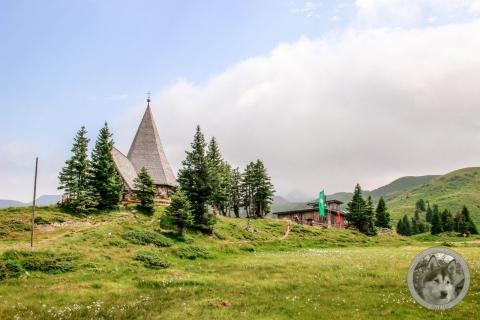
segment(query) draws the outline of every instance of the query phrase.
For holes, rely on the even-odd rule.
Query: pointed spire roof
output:
[[[149,104],[150,100],[150,95],[147,101],[147,108],[127,156],[130,161],[137,172],[140,172],[141,167],[145,167],[151,177],[157,185],[163,185],[176,186],[178,185],[172,170],[166,156],[157,130]]]

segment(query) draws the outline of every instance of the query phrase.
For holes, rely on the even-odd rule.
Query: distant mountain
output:
[[[11,200],[0,199],[0,208],[15,207],[25,206],[28,204],[19,201]]]
[[[59,201],[61,201],[62,197],[61,195],[42,195],[36,199],[36,206],[47,206],[52,204],[56,204]],[[31,206],[33,205],[33,201],[28,203],[12,200],[6,200],[0,199],[0,208],[15,207],[22,207]]]
[[[296,189],[292,191],[286,196],[284,198],[290,202],[303,202],[310,201],[316,198],[315,197],[315,196],[310,195],[298,189]]]
[[[274,204],[279,204],[279,205],[288,203],[290,202],[281,196],[274,196],[273,203]]]

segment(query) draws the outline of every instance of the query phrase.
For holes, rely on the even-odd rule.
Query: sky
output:
[[[39,158],[37,195],[58,194],[58,173],[71,155],[73,139],[82,125],[87,128],[91,151],[100,130],[107,121],[117,148],[127,154],[146,107],[147,92],[151,92],[151,106],[166,155],[176,175],[199,124],[208,142],[215,135],[225,161],[243,170],[249,162],[259,159],[265,164],[278,195],[285,196],[296,189],[314,197],[323,188],[327,194],[353,190],[357,182],[366,190],[372,190],[403,176],[442,174],[466,167],[480,167],[480,0],[382,0],[326,1],[231,0],[179,1],[7,0],[0,3],[0,198],[28,202],[33,198],[35,158]]]

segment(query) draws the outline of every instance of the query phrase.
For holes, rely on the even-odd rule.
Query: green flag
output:
[[[319,195],[319,213],[323,218],[325,215],[325,201],[324,190],[322,190]]]

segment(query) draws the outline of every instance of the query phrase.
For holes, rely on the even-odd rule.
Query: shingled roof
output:
[[[132,144],[127,156],[134,168],[136,172],[140,172],[141,167],[145,167],[156,185],[178,186],[177,182],[166,156],[157,130],[149,104],[148,104],[144,115]],[[149,98],[147,101],[150,102]]]
[[[129,189],[134,190],[134,184],[133,180],[137,177],[137,173],[134,168],[132,164],[125,155],[124,155],[117,149],[113,146],[112,153],[113,159],[117,168],[119,172]]]

